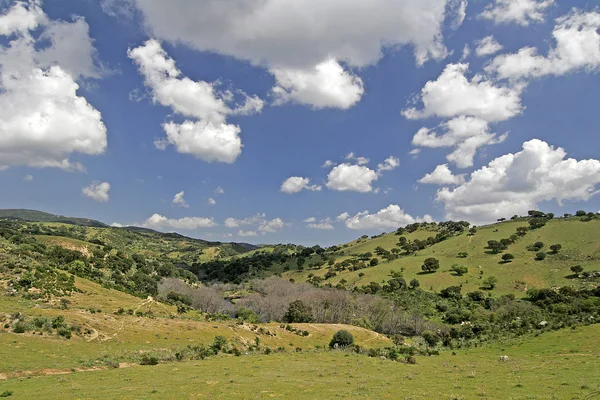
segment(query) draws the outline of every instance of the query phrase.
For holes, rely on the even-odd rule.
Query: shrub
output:
[[[558,244],[553,244],[555,245],[551,245],[550,248],[553,254],[557,254],[562,248],[562,245]]]
[[[458,276],[462,276],[467,273],[468,273],[468,268],[464,266],[461,266],[457,264],[456,264],[452,266],[451,270]]]
[[[573,266],[569,269],[575,274],[578,275],[582,273],[584,268],[579,265],[575,265],[577,266]]]
[[[332,339],[329,344],[330,349],[336,346],[344,348],[350,346],[354,343],[354,339],[353,335],[349,332],[345,330],[340,330],[334,334]]]
[[[429,347],[430,346],[434,346],[438,343],[439,339],[439,337],[434,332],[427,330],[421,333],[421,335]]]
[[[239,319],[250,323],[254,323],[256,324],[261,322],[259,317],[254,311],[244,307],[242,307],[235,312],[235,317]]]
[[[542,261],[543,260],[547,257],[547,254],[544,252],[538,252],[536,255],[536,260]]]
[[[468,257],[468,253],[466,252],[459,252],[457,255],[458,258],[466,258]]]
[[[407,364],[409,364],[413,365],[417,364],[416,358],[412,356],[408,356],[410,357],[406,357],[406,360],[405,358]]]
[[[410,282],[410,288],[413,289],[418,289],[416,288],[420,287],[420,282],[415,278],[413,278]]]
[[[493,290],[496,286],[498,281],[498,279],[492,276],[491,276],[484,280],[483,284],[485,289],[489,290]]]
[[[312,322],[313,318],[312,311],[310,307],[300,300],[296,300],[289,305],[288,309],[283,318],[284,322],[291,323],[305,323]]]
[[[142,357],[140,364],[141,365],[157,365],[159,361],[157,357],[155,356],[150,356],[146,354],[145,353]]]

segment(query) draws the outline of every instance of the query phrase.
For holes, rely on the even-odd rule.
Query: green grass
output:
[[[494,276],[500,281],[493,293],[498,295],[512,293],[520,297],[524,296],[526,289],[533,287],[539,288],[582,284],[577,280],[571,279],[570,266],[580,265],[586,270],[600,270],[600,241],[597,236],[600,231],[600,220],[582,222],[577,219],[555,219],[540,229],[530,232],[508,248],[505,252],[515,255],[515,261],[506,264],[501,262],[502,254],[487,254],[487,241],[506,238],[515,233],[517,226],[527,226],[527,221],[509,221],[480,228],[475,236],[469,236],[465,233],[420,251],[414,255],[405,256],[388,263],[382,261],[378,266],[351,272],[342,272],[327,281],[335,285],[343,278],[349,283],[345,286],[365,285],[372,281],[381,283],[389,279],[390,270],[399,271],[404,267],[404,278],[408,281],[415,278],[420,281],[422,289],[437,291],[452,285],[463,285],[463,292],[479,290],[485,277]],[[399,237],[393,234],[389,234],[382,237],[351,245],[344,252],[356,254],[374,250],[378,245],[388,250],[394,247]],[[535,252],[526,251],[526,246],[538,241],[545,242],[549,257],[543,261],[535,261]],[[291,271],[285,275],[299,282],[305,281],[309,272],[322,277],[327,271],[326,267],[319,270]],[[434,274],[422,274],[421,267],[426,257],[434,257],[440,260],[440,269]],[[455,264],[463,265],[469,268],[469,273],[461,277],[453,275],[450,268]],[[549,246],[558,243],[564,247],[557,255],[550,254]],[[435,236],[434,232],[418,231],[422,239],[428,236]],[[456,258],[458,252],[466,252],[470,255],[465,259]],[[359,277],[359,273],[364,273],[363,278]]]
[[[224,356],[204,360],[111,370],[11,379],[2,383],[2,388],[13,392],[15,397],[22,399],[39,398],[40,393],[44,393],[44,398],[113,399],[119,398],[152,399],[204,398],[209,399],[253,399],[274,398],[297,399],[315,398],[416,399],[575,399],[594,398],[600,389],[600,354],[597,347],[598,326],[548,333],[538,337],[458,352],[454,355],[447,351],[438,356],[417,358],[417,366],[340,352],[271,354],[236,357]],[[509,362],[498,362],[499,355],[509,355]]]

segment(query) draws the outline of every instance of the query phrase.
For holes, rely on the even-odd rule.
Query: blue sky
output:
[[[599,211],[600,155],[598,92],[600,85],[600,11],[586,1],[496,0],[492,2],[457,0],[302,1],[301,13],[284,0],[239,0],[222,9],[217,2],[138,0],[47,0],[43,2],[3,1],[0,22],[1,65],[0,127],[0,207],[37,209],[65,215],[84,216],[110,223],[139,225],[215,240],[263,243],[336,244],[417,221],[464,219],[479,224],[522,213],[535,207],[561,214],[579,209]]]

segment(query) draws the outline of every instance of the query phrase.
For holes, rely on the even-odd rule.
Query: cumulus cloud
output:
[[[477,42],[476,52],[477,56],[482,57],[488,56],[496,53],[503,49],[502,45],[498,43],[494,37],[490,35],[478,41]]]
[[[281,230],[284,228],[285,224],[280,218],[275,218],[275,219],[261,223],[259,227],[259,231],[273,233]]]
[[[225,190],[221,187],[220,186],[216,188],[214,192],[216,196],[223,195],[225,192]]]
[[[453,0],[451,7],[446,7],[448,0],[376,0],[366,3],[361,0],[338,0],[291,2],[282,3],[278,0],[249,0],[230,3],[225,7],[217,1],[176,0],[166,3],[161,0],[131,0],[141,12],[149,30],[155,37],[175,43],[184,43],[198,50],[233,56],[269,70],[275,77],[276,85],[273,91],[279,102],[291,101],[317,108],[333,107],[347,109],[359,101],[363,93],[362,81],[348,69],[376,64],[381,59],[384,48],[396,48],[407,45],[412,46],[418,65],[430,59],[443,59],[448,53],[443,43],[442,30],[446,16],[455,30],[466,16],[466,0]],[[103,0],[110,3],[124,0]],[[342,62],[349,67],[344,69]]]
[[[398,158],[391,156],[390,155],[383,163],[379,164],[378,165],[378,172],[380,173],[386,171],[390,171],[400,166],[400,162]]]
[[[336,220],[342,222],[342,221],[346,221],[350,216],[351,215],[347,212],[344,212],[336,217]]]
[[[76,18],[74,22],[54,21],[49,19],[41,8],[40,1],[18,2],[0,15],[0,35],[6,37],[0,48],[0,168],[23,165],[34,167],[55,167],[67,170],[85,170],[81,164],[70,161],[69,156],[75,153],[98,155],[105,151],[107,144],[106,128],[102,121],[101,114],[82,97],[77,94],[79,86],[75,81],[80,77],[99,77],[93,58],[95,52],[88,34],[88,26],[82,18]],[[44,42],[49,46],[42,47]]]
[[[318,185],[310,185],[310,179],[301,177],[290,177],[284,181],[280,188],[281,192],[289,194],[293,194],[301,192],[302,190],[317,191],[321,191],[322,187]]]
[[[216,205],[216,200],[213,198],[209,198],[208,200],[208,204],[211,205]]]
[[[356,164],[361,165],[365,165],[369,163],[370,161],[368,158],[356,156],[354,153],[355,152],[352,152],[347,155],[346,155],[345,159],[350,161],[354,161]]]
[[[227,218],[224,223],[227,228],[238,228],[242,226],[255,226],[260,231],[264,233],[271,233],[276,232],[284,228],[286,224],[279,218],[277,218],[270,220],[266,218],[266,214],[260,213],[253,216],[242,219],[238,219],[231,217]]]
[[[316,218],[314,217],[310,217],[306,219],[302,222],[308,223],[312,223],[316,222]]]
[[[189,206],[186,201],[184,197],[184,191],[181,191],[175,195],[172,201],[172,204],[177,206],[185,208],[189,208]]]
[[[94,182],[88,186],[83,188],[82,191],[83,195],[92,199],[99,202],[107,202],[109,199],[109,193],[111,186],[108,182]]]
[[[324,164],[323,163],[322,168],[328,168],[335,165],[335,163],[334,162],[330,160],[326,160]]]
[[[373,230],[396,229],[417,222],[432,222],[433,220],[431,216],[427,215],[421,218],[415,218],[408,214],[397,205],[391,205],[386,208],[381,210],[375,214],[370,214],[368,210],[357,214],[349,218],[344,222],[349,229],[358,230]]]
[[[257,232],[253,231],[249,231],[239,230],[237,234],[238,236],[245,237],[254,237],[258,236]]]
[[[554,0],[493,0],[493,2],[487,6],[481,16],[482,18],[494,21],[497,24],[515,23],[522,26],[527,26],[533,22],[544,22],[544,11],[554,4]]]
[[[364,91],[363,83],[360,78],[344,70],[336,60],[331,59],[318,65],[312,69],[274,68],[272,72],[276,80],[276,85],[272,91],[276,99],[275,104],[282,104],[286,102],[293,102],[311,106],[315,109],[330,108],[348,109],[360,101]]]
[[[354,191],[364,193],[373,191],[372,183],[380,177],[376,172],[365,166],[355,165],[347,163],[343,163],[333,168],[328,176],[326,185],[329,189],[339,191]]]
[[[489,122],[503,121],[514,117],[522,113],[521,96],[522,87],[516,86],[500,86],[491,81],[485,79],[480,75],[475,75],[470,81],[466,76],[469,67],[468,63],[448,64],[437,80],[427,82],[421,92],[419,98],[425,107],[421,110],[410,108],[403,111],[403,115],[409,119],[419,119],[431,117],[453,118],[459,116],[470,116]]]
[[[167,138],[160,142],[160,148],[165,146],[167,142],[175,146],[178,152],[193,155],[197,158],[210,162],[215,161],[229,163],[233,163],[241,153],[242,145],[239,126],[227,123],[226,119],[228,115],[246,115],[262,111],[263,101],[256,97],[251,97],[240,91],[246,101],[235,108],[230,107],[235,96],[231,91],[219,92],[216,84],[202,81],[195,81],[183,76],[177,68],[173,59],[169,58],[158,40],[148,40],[143,46],[128,50],[128,55],[138,66],[147,86],[151,89],[154,102],[173,109],[176,113],[195,120],[187,120],[183,123],[168,122],[163,125]]]
[[[205,228],[211,228],[217,226],[218,224],[214,222],[214,218],[196,217],[187,217],[179,219],[170,219],[159,214],[154,214],[146,220],[143,226],[148,228],[161,230],[164,229],[189,230],[193,230]]]
[[[556,45],[549,51],[547,56],[539,55],[537,48],[527,47],[521,49],[515,54],[505,54],[497,56],[486,68],[487,72],[495,73],[500,78],[515,80],[527,78],[535,78],[550,75],[561,76],[581,69],[594,70],[600,68],[600,11],[584,12],[576,9],[567,15],[558,19],[553,34]]]
[[[453,189],[445,187],[439,190],[436,197],[445,206],[446,218],[456,220],[466,220],[478,224],[491,222],[499,218],[517,214],[524,214],[531,209],[536,209],[540,202],[555,200],[559,202],[566,200],[586,201],[598,192],[596,187],[600,181],[600,161],[592,159],[578,161],[572,158],[566,158],[566,152],[561,148],[555,148],[543,141],[535,139],[524,143],[522,151],[505,155],[493,160],[486,166],[472,173],[466,182]]]
[[[412,145],[432,148],[449,147],[454,147],[454,151],[447,156],[448,161],[455,163],[460,168],[464,168],[471,167],[474,162],[474,158],[478,149],[484,146],[500,143],[506,139],[506,134],[500,135],[490,132],[489,125],[486,121],[476,118],[475,117],[458,117],[444,123],[440,127],[446,132],[442,134],[438,134],[434,131],[427,128],[423,128],[418,131],[413,138]]]
[[[425,184],[450,185],[459,185],[465,182],[464,175],[454,175],[450,170],[447,164],[438,165],[432,173],[427,174],[417,182]]]
[[[309,229],[324,230],[333,230],[335,229],[333,225],[329,222],[323,221],[324,222],[316,223],[312,223],[307,225]]]

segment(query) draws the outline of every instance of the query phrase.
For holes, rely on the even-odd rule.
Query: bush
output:
[[[310,307],[300,300],[296,300],[289,305],[288,309],[283,318],[284,322],[289,323],[305,323],[312,322],[313,318],[312,311]]]
[[[429,273],[437,271],[439,268],[439,262],[440,261],[435,258],[430,257],[430,258],[425,259],[423,264],[421,268],[424,272],[429,272]]]
[[[235,317],[243,321],[244,321],[257,324],[261,322],[260,317],[253,311],[247,308],[242,307],[235,312]]]
[[[554,244],[550,246],[550,248],[553,254],[557,254],[562,248],[562,245],[558,244]]]
[[[573,266],[569,269],[575,274],[578,275],[582,273],[584,268],[579,265],[575,265],[577,266]]]
[[[332,339],[329,344],[329,348],[339,347],[344,348],[350,346],[354,343],[354,339],[353,335],[349,332],[345,330],[340,330],[334,334]]]
[[[515,258],[514,255],[510,254],[511,253],[507,253],[502,256],[502,260],[507,263],[510,262]]]
[[[451,270],[458,276],[462,276],[467,273],[468,273],[468,268],[464,266],[461,266],[457,264],[456,264],[452,266]]]
[[[157,357],[155,356],[151,356],[144,354],[142,357],[140,364],[141,365],[157,365],[159,361]]]
[[[542,261],[543,260],[547,257],[547,254],[544,252],[538,252],[536,255],[536,260]]]

